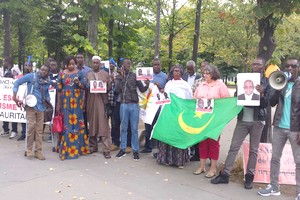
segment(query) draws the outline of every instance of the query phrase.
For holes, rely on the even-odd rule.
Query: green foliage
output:
[[[24,37],[25,49],[21,53],[25,61],[28,54],[33,54],[33,60],[42,62],[49,56],[53,56],[60,62],[68,54],[75,54],[79,51],[100,55],[104,59],[108,59],[109,21],[114,18],[112,41],[113,45],[113,56],[116,60],[121,57],[131,58],[135,64],[141,62],[146,66],[150,66],[154,55],[155,37],[155,30],[156,0],[147,1],[139,0],[126,1],[122,0],[101,0],[100,5],[100,15],[98,27],[98,49],[93,48],[87,36],[87,24],[90,14],[87,7],[94,4],[97,0],[83,0],[79,1],[65,0],[58,1],[34,0],[10,0],[0,4],[0,8],[8,8],[11,13],[12,37],[11,35],[12,54],[15,59],[20,53],[18,49],[18,35],[19,29]],[[286,57],[290,55],[299,55],[300,36],[299,17],[300,1],[284,0],[264,0],[263,6],[257,5],[257,0],[232,0],[219,2],[220,1],[203,1],[202,6],[198,64],[203,60],[207,60],[219,66],[221,73],[230,76],[234,74],[236,69],[240,71],[246,71],[257,54],[257,45],[260,38],[257,31],[257,20],[272,15],[270,23],[277,26],[275,34],[277,42],[277,47],[273,55],[272,62],[278,64]],[[167,71],[167,63],[171,60],[173,64],[179,63],[183,65],[192,58],[192,53],[196,0],[190,0],[188,5],[171,10],[171,1],[162,1],[160,47],[160,54],[163,70]],[[173,48],[173,55],[171,59],[168,58],[169,48],[168,50],[169,36],[174,33]],[[3,41],[1,37],[0,42],[3,47]],[[3,27],[0,31],[3,36]],[[1,53],[4,50],[0,48]]]

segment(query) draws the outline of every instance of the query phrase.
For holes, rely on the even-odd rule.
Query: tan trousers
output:
[[[108,136],[101,136],[101,140],[103,149],[103,152],[110,152],[111,144],[111,139],[110,135]],[[97,136],[90,136],[89,139],[89,148],[91,152],[96,152],[98,151],[98,147]]]
[[[33,108],[27,106],[26,111],[28,122],[27,142],[27,150],[31,150],[32,152],[33,146],[34,141],[35,143],[35,151],[42,151],[43,135],[44,114],[44,112],[42,112],[38,111]]]

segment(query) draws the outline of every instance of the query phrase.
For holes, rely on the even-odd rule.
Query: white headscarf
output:
[[[94,56],[93,55],[92,60],[97,60],[101,61],[101,58],[98,56]]]

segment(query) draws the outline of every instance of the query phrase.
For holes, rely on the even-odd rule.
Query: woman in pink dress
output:
[[[219,71],[216,66],[208,65],[203,69],[203,73],[205,81],[200,83],[196,90],[193,97],[198,99],[201,98],[212,99],[221,98],[225,98],[230,96],[229,91],[226,85],[220,79],[220,75]],[[207,158],[211,158],[211,167],[205,177],[210,178],[216,175],[217,163],[219,156],[219,152],[220,148],[219,139],[216,141],[210,138],[209,138],[199,143],[200,167],[193,173],[196,175],[206,172],[205,165]]]

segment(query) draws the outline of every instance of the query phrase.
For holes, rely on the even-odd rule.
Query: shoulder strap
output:
[[[33,88],[35,84],[36,80],[36,73],[34,73],[34,76],[31,88],[30,93],[31,95],[33,92]]]

